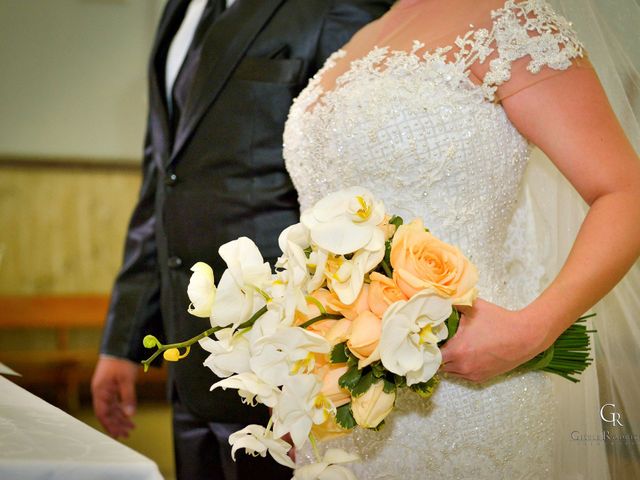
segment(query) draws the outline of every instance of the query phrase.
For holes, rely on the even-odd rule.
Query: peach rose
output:
[[[330,440],[331,439],[340,437],[349,434],[352,430],[345,429],[340,426],[336,421],[334,415],[328,415],[327,420],[323,423],[318,425],[314,424],[311,429],[311,433],[320,441]]]
[[[337,297],[327,289],[322,288],[315,291],[310,295],[321,304],[328,314],[336,314],[340,313],[330,305],[337,300]],[[294,321],[295,325],[300,325],[313,318],[320,316],[321,312],[316,303],[312,301],[307,301],[307,314],[296,310]]]
[[[371,282],[369,286],[368,302],[371,311],[381,319],[389,306],[397,301],[404,300],[408,300],[408,298],[393,280],[377,272],[372,272],[370,275]]]
[[[399,227],[393,239],[391,253],[391,263],[394,270],[393,278],[404,294],[410,297],[422,290],[431,288],[440,296],[451,299],[454,305],[471,305],[477,294],[478,273],[476,267],[461,253],[459,249],[440,240],[425,230],[421,219],[416,219],[410,223]]]
[[[368,297],[369,299],[369,284],[364,284],[357,298],[353,303],[348,305],[341,302],[335,294],[333,294],[333,300],[329,301],[327,305],[336,310],[346,318],[353,320],[361,313],[369,310]]]
[[[366,428],[376,428],[387,416],[392,410],[395,404],[396,397],[396,393],[384,393],[384,382],[380,381],[373,384],[366,393],[353,399],[351,406],[354,418],[359,426]]]
[[[351,332],[352,326],[352,321],[346,318],[342,318],[344,319],[337,320],[327,332],[324,336],[325,338],[332,346],[346,341],[349,337]]]
[[[322,336],[326,338],[326,336],[332,329],[338,321],[329,319],[330,320],[322,320],[314,323],[308,327],[307,326],[307,330]],[[323,367],[330,363],[329,355],[322,353],[313,353],[314,357],[314,361],[316,369]]]
[[[382,320],[370,311],[365,311],[360,314],[353,322],[350,335],[346,345],[352,353],[360,359],[365,359],[373,353],[379,343],[382,327]]]
[[[317,321],[311,325],[306,328],[306,329],[324,337],[326,337],[327,333],[334,327],[338,320],[329,319]]]
[[[333,306],[333,305],[337,299],[336,295],[324,288],[321,288],[311,293],[312,297],[321,303],[327,312],[327,313],[334,314],[339,313]],[[320,314],[320,311],[318,310],[316,305],[311,302],[309,304],[310,308],[314,308],[314,312],[312,316],[316,316]]]
[[[349,391],[339,386],[338,380],[348,369],[346,362],[341,364],[331,364],[326,369],[323,378],[323,384],[321,392],[325,397],[331,401],[336,408],[350,402],[351,398]]]

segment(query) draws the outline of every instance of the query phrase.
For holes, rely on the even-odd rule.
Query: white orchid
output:
[[[299,223],[287,227],[280,235],[278,240],[279,246],[283,254],[278,260],[276,266],[285,269],[289,277],[289,281],[294,285],[298,286],[302,286],[309,280],[309,272],[307,266],[307,257],[304,250],[310,247],[310,231],[303,225]]]
[[[257,319],[251,328],[244,334],[252,346],[252,354],[256,354],[256,350],[255,346],[257,342],[263,338],[274,334],[278,329],[282,328],[283,324],[282,312],[278,310],[268,310]]]
[[[330,255],[328,251],[313,245],[308,260],[308,265],[311,270],[313,270],[313,274],[307,285],[307,291],[312,292],[324,286],[326,279],[325,274],[328,260]]]
[[[269,407],[273,407],[276,405],[277,397],[280,392],[279,389],[270,384],[263,381],[252,372],[244,372],[219,381],[212,385],[210,389],[221,388],[225,390],[228,388],[234,389],[238,389],[238,392],[244,403],[254,406],[256,401]]]
[[[189,313],[195,316],[205,318],[209,318],[211,314],[211,310],[215,300],[216,294],[216,289],[214,281],[214,273],[211,267],[207,264],[203,262],[198,262],[191,267],[192,273],[187,290],[188,297],[191,303],[188,308]]]
[[[343,256],[330,258],[327,264],[326,276],[328,285],[336,294],[342,303],[349,305],[353,303],[359,295],[363,285],[365,274],[369,272],[373,269],[383,260],[385,252],[384,243],[383,241],[381,247],[378,251],[372,251],[365,249],[360,250],[354,254],[352,258],[348,259]]]
[[[261,380],[276,386],[283,385],[292,374],[305,373],[313,369],[315,357],[313,353],[325,354],[329,353],[331,346],[322,336],[307,330],[296,327],[285,327],[279,329],[271,335],[262,338],[256,341],[253,355],[250,360],[250,365],[252,369]]]
[[[385,212],[383,203],[376,200],[368,190],[362,187],[352,187],[329,194],[319,201],[312,207],[304,211],[301,216],[301,223],[309,229],[312,241],[321,248],[338,255],[346,255],[368,246],[370,250],[378,250],[380,242],[384,248],[384,231],[377,226],[384,221]]]
[[[274,434],[279,437],[289,432],[296,448],[301,448],[306,442],[310,431],[313,424],[321,424],[327,419],[327,415],[336,411],[331,402],[321,394],[322,382],[314,375],[292,375],[287,378],[283,386],[282,390],[273,409]]]
[[[203,363],[203,365],[211,369],[216,376],[223,378],[236,374],[250,371],[249,361],[251,353],[249,341],[244,333],[234,333],[232,328],[225,328],[215,333],[217,341],[207,337],[200,339],[199,342],[202,348],[211,353]]]
[[[282,439],[274,437],[272,432],[259,425],[252,424],[234,433],[229,436],[229,443],[232,447],[231,454],[234,461],[236,451],[241,448],[245,450],[246,453],[254,456],[259,455],[265,458],[267,452],[279,463],[290,468],[295,468],[295,464],[286,453],[291,449],[291,445]]]
[[[269,310],[275,311],[279,312],[282,319],[282,324],[290,326],[294,323],[296,310],[306,314],[307,310],[306,291],[299,286],[295,284],[289,271],[285,270],[277,272],[273,279],[269,292],[271,296],[268,306]]]
[[[264,261],[262,256],[258,248],[253,241],[246,237],[240,237],[240,238],[222,245],[219,249],[219,255],[224,260],[228,267],[228,269],[240,285],[250,285],[260,287],[268,283],[271,276],[271,269],[268,263]]]
[[[306,465],[300,467],[295,470],[293,480],[357,480],[353,472],[340,464],[348,463],[360,460],[359,456],[352,454],[340,449],[330,448],[325,453],[320,462]]]
[[[212,326],[226,327],[232,325],[234,328],[246,321],[255,313],[267,303],[262,290],[270,284],[272,276],[269,264],[264,261],[256,245],[249,239],[244,236],[220,246],[219,253],[228,266],[221,278],[217,290],[216,301],[212,310],[211,322]]]
[[[407,385],[425,382],[432,378],[441,364],[442,356],[436,343],[447,338],[448,333],[445,321],[452,313],[452,305],[450,301],[439,296],[431,290],[424,290],[417,293],[409,301],[398,301],[389,306],[382,319],[382,331],[378,348],[383,366],[388,370],[398,375],[406,375]]]

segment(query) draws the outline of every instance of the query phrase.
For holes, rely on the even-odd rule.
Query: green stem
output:
[[[381,265],[387,276],[387,277],[392,278],[393,275],[389,265],[388,264],[385,258],[381,261]]]
[[[149,366],[160,354],[169,349],[174,348],[182,348],[189,347],[203,338],[208,337],[212,334],[227,327],[218,327],[220,326],[210,328],[191,338],[185,341],[171,344],[159,345],[157,351],[152,354],[148,359],[141,361],[145,372],[148,371]],[[267,307],[266,305],[253,314],[250,319],[238,326],[238,330],[252,326],[263,314],[267,312]]]
[[[269,417],[268,424],[267,423],[266,430],[267,432],[270,431],[272,427],[274,422],[273,419],[273,415]]]
[[[559,375],[573,382],[578,382],[580,376],[583,372],[594,360],[589,356],[591,352],[589,333],[595,333],[595,330],[588,330],[584,324],[588,318],[595,316],[595,314],[590,314],[579,318],[578,320],[559,336],[551,347],[538,355],[524,364],[525,367],[540,370]]]
[[[325,308],[320,301],[311,295],[308,295],[305,297],[307,301],[312,303],[317,307],[321,314],[325,314],[327,313]]]
[[[304,329],[319,321],[327,319],[334,319],[338,320],[343,318],[343,316],[339,314],[331,314],[325,313],[315,317],[300,325],[298,326]]]
[[[321,462],[322,458],[318,449],[317,442],[316,438],[315,437],[311,432],[309,436],[310,443],[312,447],[313,452],[316,459],[316,462]]]

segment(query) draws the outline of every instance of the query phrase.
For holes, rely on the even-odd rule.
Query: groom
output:
[[[124,262],[114,286],[98,364],[91,384],[96,414],[109,433],[117,437],[129,434],[135,409],[135,381],[140,361],[152,353],[143,349],[142,338],[149,333],[168,343],[190,338],[208,327],[208,321],[188,315],[187,290],[191,266],[199,260],[211,264],[218,279],[226,267],[216,253],[219,246],[242,235],[252,238],[270,262],[279,255],[277,240],[280,230],[298,221],[297,197],[282,161],[282,132],[290,104],[329,55],[345,43],[356,31],[385,12],[394,0],[226,0],[169,0],[161,19],[151,57],[149,76],[150,106],[144,152],[142,185],[126,238]],[[288,478],[292,474],[270,460],[238,454],[236,463],[230,461],[228,435],[248,423],[266,421],[266,411],[242,405],[236,391],[208,390],[217,379],[203,364],[206,353],[196,346],[188,357],[170,366],[169,394],[173,405],[174,438],[178,479],[232,478]]]

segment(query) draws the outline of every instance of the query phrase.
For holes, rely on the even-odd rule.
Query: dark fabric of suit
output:
[[[123,265],[114,286],[101,352],[138,361],[150,355],[142,346],[142,338],[150,333],[167,342],[183,341],[209,327],[208,321],[187,314],[190,267],[199,260],[211,264],[218,280],[225,267],[217,253],[218,246],[244,235],[254,240],[267,260],[273,261],[279,254],[277,239],[281,229],[298,221],[297,195],[286,172],[282,157],[282,132],[290,104],[329,55],[345,43],[361,27],[384,13],[394,0],[239,0],[208,24],[199,45],[187,55],[198,64],[191,84],[185,87],[177,121],[168,115],[163,83],[167,49],[184,16],[188,0],[169,0],[160,22],[150,65],[150,105],[143,163],[143,181],[127,234]],[[267,413],[263,409],[244,406],[235,391],[208,391],[217,378],[202,363],[208,354],[196,345],[187,358],[171,365],[169,377],[185,409],[205,421],[216,422],[250,423],[263,421]]]

